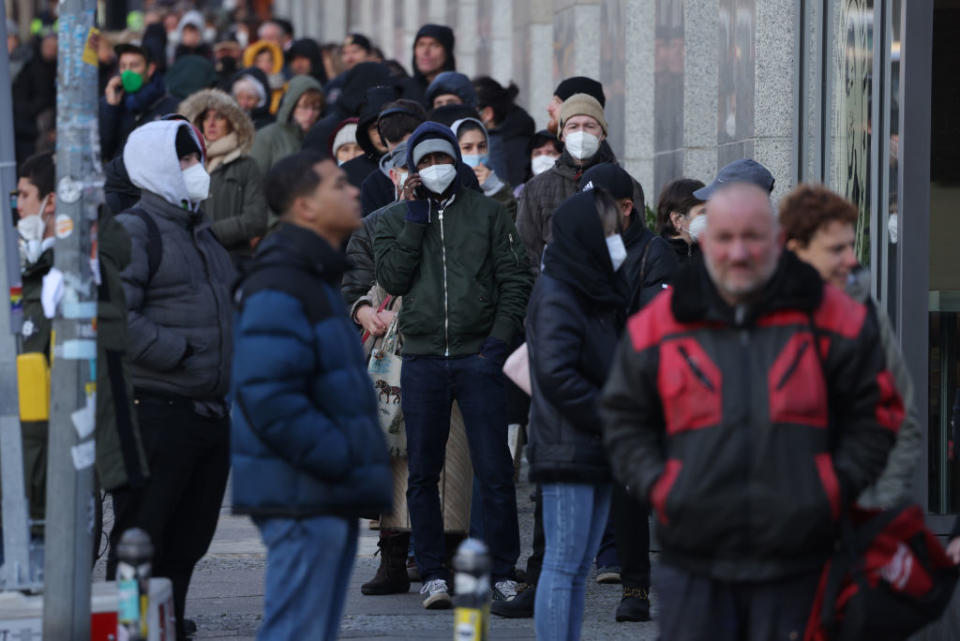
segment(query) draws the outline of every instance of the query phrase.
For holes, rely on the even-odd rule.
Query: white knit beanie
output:
[[[356,144],[357,140],[356,141],[357,123],[350,123],[339,129],[334,139],[332,146],[332,153],[335,158],[339,148],[345,144],[352,143]]]

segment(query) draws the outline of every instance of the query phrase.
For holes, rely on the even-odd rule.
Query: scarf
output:
[[[207,174],[211,174],[221,165],[228,164],[240,156],[240,147],[236,132],[232,132],[213,142],[206,141],[207,160],[206,165]]]

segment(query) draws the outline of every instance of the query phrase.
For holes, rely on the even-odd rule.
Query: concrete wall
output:
[[[330,35],[337,24],[369,35],[389,55],[409,67],[413,38],[420,25],[431,20],[455,27],[458,69],[469,75],[489,74],[502,83],[516,82],[520,88],[518,101],[542,128],[547,121],[546,107],[559,80],[571,75],[590,75],[604,83],[611,145],[626,168],[640,180],[652,202],[665,182],[684,175],[709,181],[720,165],[750,155],[769,167],[777,179],[777,196],[791,187],[799,170],[791,150],[794,144],[796,85],[793,41],[797,31],[797,3],[792,0],[510,0],[326,0],[322,5],[324,39],[338,40],[343,33]],[[288,5],[318,6],[308,0],[277,0],[277,6]],[[304,20],[318,10],[312,9],[293,14]]]

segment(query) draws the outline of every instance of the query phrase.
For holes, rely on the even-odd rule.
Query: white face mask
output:
[[[702,236],[706,229],[707,223],[707,216],[704,214],[696,217],[689,223],[688,233],[694,242],[698,242],[698,239]]]
[[[538,175],[554,167],[556,163],[556,158],[548,155],[540,155],[533,158],[531,162],[531,167],[533,175]]]
[[[439,164],[430,166],[418,172],[426,189],[435,194],[443,194],[457,176],[457,170],[455,166],[451,164]]]
[[[43,251],[43,239],[46,228],[46,223],[43,212],[49,199],[49,193],[41,202],[38,212],[21,218],[17,223],[17,230],[20,237],[19,248],[23,264],[36,262]]]
[[[248,46],[249,42],[249,36],[247,32],[243,30],[238,30],[235,35],[237,41],[242,49],[244,49]]]
[[[572,157],[578,160],[584,160],[589,158],[596,154],[600,145],[600,139],[596,136],[581,130],[569,134],[564,137],[565,147]]]
[[[214,28],[208,27],[203,30],[203,37],[206,42],[211,43],[215,42],[217,35],[217,30]]]
[[[621,234],[615,234],[606,238],[607,249],[615,272],[622,266],[627,257],[627,252]]]
[[[204,200],[209,196],[210,177],[204,168],[200,162],[183,171],[182,174],[190,201],[196,203]]]

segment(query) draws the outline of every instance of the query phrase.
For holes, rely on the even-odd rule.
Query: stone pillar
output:
[[[458,70],[471,78],[476,75],[478,66],[477,57],[478,40],[477,36],[478,22],[478,2],[474,0],[462,0],[459,4],[459,10],[457,23],[455,31],[456,35],[456,41],[455,52]]]
[[[599,0],[555,0],[554,29],[556,68],[558,75],[553,79],[557,82],[563,78],[576,75],[583,75],[595,78],[600,77],[600,32],[601,14]]]
[[[376,18],[373,11],[373,0],[355,0],[349,7],[349,31],[354,32],[361,33],[373,39],[376,37],[373,33],[372,26],[376,23]]]
[[[684,139],[683,176],[709,182],[717,172],[718,93],[718,41],[719,19],[716,6],[696,0],[687,0],[684,4]]]
[[[307,10],[306,21],[315,36],[320,38],[321,42],[333,42],[340,43],[347,33],[348,19],[348,11],[347,0],[325,0],[322,4],[322,11],[317,11],[317,7],[311,3],[303,3],[311,5]]]
[[[655,84],[654,69],[655,9],[654,3],[647,0],[624,0],[626,61],[625,74],[625,114],[624,139],[629,142],[621,161],[624,167],[644,186],[649,202],[656,198],[656,193],[652,194],[654,182],[654,132]]]
[[[490,44],[489,54],[490,58],[489,67],[491,76],[506,87],[512,79],[513,75],[513,8],[511,0],[492,0],[493,11],[491,17]]]
[[[522,59],[526,67],[520,96],[522,102],[537,124],[537,129],[543,129],[547,122],[546,106],[552,98],[556,83],[554,73],[554,0],[530,0],[527,4],[527,22],[522,39],[514,45],[524,47],[525,53]]]
[[[774,199],[778,199],[792,187],[795,171],[793,136],[795,101],[794,93],[796,68],[792,43],[796,35],[796,25],[801,18],[797,13],[797,3],[792,0],[765,0],[756,3],[755,110],[755,159],[766,166],[775,177]]]
[[[401,36],[395,44],[399,58],[404,64],[411,64],[412,56],[412,49],[416,34],[421,25],[419,18],[419,0],[395,0],[397,7],[403,7],[402,16],[402,29]],[[411,76],[414,70],[410,69]]]

